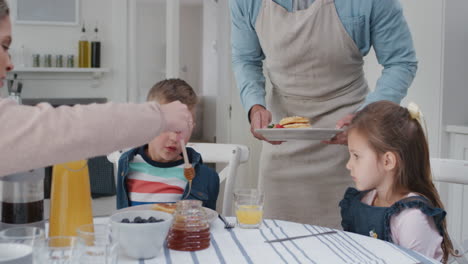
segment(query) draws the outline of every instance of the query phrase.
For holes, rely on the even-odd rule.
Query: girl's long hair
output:
[[[402,107],[394,103],[387,101],[380,101],[369,105],[356,114],[350,126],[350,130],[355,130],[368,139],[370,146],[379,154],[383,154],[387,152],[391,152],[395,154],[397,161],[395,185],[395,189],[403,189],[420,194],[428,199],[434,207],[444,208],[437,191],[433,183],[430,164],[429,147],[422,127],[418,120],[412,118],[407,108]],[[446,220],[445,217],[441,223],[443,239],[442,245],[443,255],[443,263],[447,262],[449,255],[456,255],[446,227]]]

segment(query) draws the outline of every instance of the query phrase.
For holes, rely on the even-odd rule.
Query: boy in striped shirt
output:
[[[184,142],[189,142],[194,125],[194,123],[186,134],[167,132],[163,133],[145,145],[126,152],[120,157],[118,167],[117,200],[117,208],[146,204],[159,203],[175,203],[187,195],[188,185],[183,173],[184,165],[180,143],[180,139],[184,139]],[[191,148],[187,148],[188,157],[195,170],[195,176],[188,199],[200,199],[205,207],[215,209],[219,190],[219,177],[217,173],[203,164],[200,154]],[[161,104],[166,104],[177,100],[187,105],[194,116],[195,121],[195,109],[198,99],[192,88],[185,81],[178,79],[169,79],[160,82],[153,86],[147,97],[147,101],[155,101]]]

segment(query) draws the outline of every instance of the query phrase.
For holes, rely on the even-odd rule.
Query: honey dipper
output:
[[[191,164],[190,164],[187,153],[184,140],[182,139],[180,142],[184,159],[185,164],[184,167],[184,177],[188,180],[189,186],[188,192],[184,198],[185,200],[190,194],[192,185],[192,181],[195,177],[195,171]]]

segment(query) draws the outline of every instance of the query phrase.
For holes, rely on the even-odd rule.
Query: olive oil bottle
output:
[[[86,35],[86,31],[84,23],[82,29],[82,34],[79,43],[79,53],[78,58],[79,56],[79,61],[78,66],[81,68],[88,68],[91,66],[90,63],[91,58],[90,49],[90,44]]]

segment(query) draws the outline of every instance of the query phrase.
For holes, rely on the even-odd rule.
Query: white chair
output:
[[[226,144],[204,143],[189,143],[188,146],[194,149],[201,154],[204,163],[215,163],[217,166],[217,170],[220,178],[220,182],[224,184],[224,191],[222,209],[222,215],[233,215],[233,202],[232,204],[234,187],[237,175],[237,170],[240,164],[247,162],[249,158],[249,151],[248,147],[242,145]],[[117,151],[108,155],[108,160],[114,164],[114,170],[117,174],[118,169],[117,164],[122,151]],[[219,169],[220,165],[226,165],[221,169]],[[114,203],[114,209],[115,207],[115,201]]]
[[[218,173],[220,178],[220,183],[225,182],[223,199],[222,212],[223,215],[233,215],[233,205],[232,203],[234,186],[236,182],[237,174],[237,170],[240,164],[247,162],[249,158],[249,148],[243,145],[226,144],[204,143],[189,143],[188,146],[194,149],[201,154],[204,163],[227,164],[223,169],[218,169]]]
[[[433,177],[434,182],[455,184],[468,185],[468,161],[461,160],[445,159],[441,159],[431,158],[431,166]],[[455,262],[462,264],[468,264],[468,238],[464,241],[458,241],[452,238],[453,245],[458,252],[462,256],[458,258],[453,258],[451,262],[457,261]],[[463,219],[459,219],[459,221],[454,221],[461,224],[456,230],[463,230],[463,221],[468,221],[468,219]],[[456,208],[461,211],[464,210],[468,210],[463,203],[463,197],[461,197],[462,200],[460,204],[460,208]],[[463,214],[458,214],[460,218],[462,218]],[[450,219],[451,215],[448,216]]]

